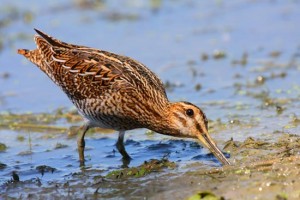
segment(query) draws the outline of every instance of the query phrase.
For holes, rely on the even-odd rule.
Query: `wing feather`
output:
[[[155,99],[155,95],[160,95],[167,100],[166,92],[160,79],[150,70],[145,66],[137,61],[127,57],[100,50],[87,47],[69,44],[60,41],[45,34],[40,31],[36,30],[39,35],[35,36],[37,47],[45,63],[45,64],[39,67],[58,85],[67,93],[71,95],[75,94],[80,95],[77,89],[91,91],[82,93],[82,98],[93,96],[94,92],[95,98],[106,89],[127,90],[134,90],[146,96]],[[76,98],[81,98],[77,96]]]

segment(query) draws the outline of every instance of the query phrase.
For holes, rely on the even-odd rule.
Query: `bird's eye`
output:
[[[193,116],[194,115],[194,111],[192,109],[188,109],[187,108],[186,113],[188,116]]]

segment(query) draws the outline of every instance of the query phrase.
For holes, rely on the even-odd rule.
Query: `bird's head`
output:
[[[221,151],[217,146],[210,136],[208,132],[208,122],[206,117],[204,113],[201,109],[194,105],[188,102],[178,102],[176,103],[171,103],[168,112],[169,125],[173,131],[173,136],[181,137],[198,138],[202,144],[210,150],[223,165],[229,165],[230,163]]]

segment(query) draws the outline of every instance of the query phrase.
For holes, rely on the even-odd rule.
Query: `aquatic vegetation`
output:
[[[7,147],[4,143],[0,143],[0,152],[6,151]]]
[[[213,53],[213,58],[216,59],[221,59],[226,57],[226,52],[224,51],[219,50],[215,50]]]
[[[156,159],[152,159],[154,160],[146,161],[141,165],[137,167],[127,168],[120,170],[118,170],[112,171],[105,176],[107,178],[117,179],[124,178],[134,177],[137,178],[145,176],[153,172],[158,172],[164,169],[164,168],[173,169],[177,166],[176,165],[175,162],[170,162],[169,160],[165,159],[158,160]]]
[[[52,167],[44,165],[40,165],[42,166],[37,166],[36,169],[40,174],[41,172],[42,177],[45,173],[46,172],[48,172],[53,173],[56,169]]]
[[[186,199],[189,200],[226,200],[222,197],[219,197],[213,193],[208,191],[205,191],[201,192],[196,192],[198,193]]]

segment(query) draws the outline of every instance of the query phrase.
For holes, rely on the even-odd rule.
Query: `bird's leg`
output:
[[[127,152],[126,151],[124,145],[124,139],[125,131],[120,131],[119,133],[118,140],[116,144],[116,146],[118,150],[123,157],[123,159],[128,160],[130,160],[131,159]]]
[[[89,130],[90,127],[87,123],[85,124],[81,127],[82,131],[78,137],[77,140],[78,149],[79,157],[80,165],[84,165],[84,154],[85,142],[84,137],[86,132]]]

